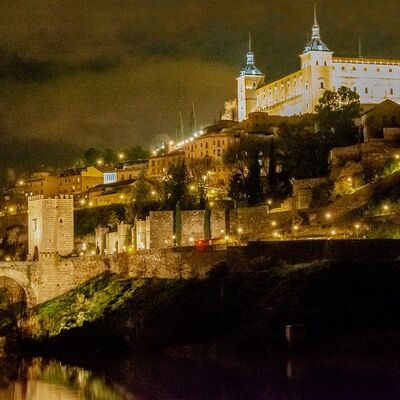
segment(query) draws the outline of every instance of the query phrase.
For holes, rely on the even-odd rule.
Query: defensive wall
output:
[[[271,266],[280,263],[295,264],[323,260],[365,261],[400,260],[400,241],[395,239],[371,240],[354,240],[304,240],[284,241],[250,242],[248,246],[229,246],[226,250],[198,249],[192,247],[141,251],[133,254],[121,254],[108,257],[95,256],[89,257],[62,258],[53,254],[41,254],[39,262],[0,262],[0,277],[7,277],[17,282],[25,291],[29,307],[45,302],[70,290],[89,279],[107,271],[133,278],[188,279],[204,279],[215,265],[226,262],[230,273],[249,273],[260,266]]]

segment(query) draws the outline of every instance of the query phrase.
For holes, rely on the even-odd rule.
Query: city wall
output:
[[[107,271],[134,278],[187,279],[204,279],[214,266],[226,262],[230,273],[250,273],[259,267],[272,266],[280,263],[295,264],[320,260],[338,260],[351,261],[358,260],[367,262],[386,260],[398,260],[400,256],[399,240],[387,240],[310,240],[250,242],[248,246],[233,246],[223,250],[199,250],[193,247],[151,250],[142,251],[132,254],[121,254],[108,257],[95,256],[89,257],[61,258],[57,255],[41,254],[39,262],[0,262],[0,277],[8,277],[23,287],[27,297],[28,306],[39,304],[65,293],[87,280]]]

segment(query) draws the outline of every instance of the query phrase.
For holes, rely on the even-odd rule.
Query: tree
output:
[[[210,240],[211,238],[211,211],[207,202],[204,214],[203,231],[204,229],[204,239],[206,240]]]
[[[102,157],[101,152],[101,151],[95,148],[91,147],[84,152],[84,161],[87,166],[94,165],[96,164],[98,160]]]
[[[102,153],[102,158],[105,163],[105,164],[109,164],[112,165],[118,162],[119,158],[118,156],[118,152],[114,149],[110,148],[106,148]]]
[[[140,219],[145,217],[150,203],[152,202],[151,193],[151,186],[147,180],[145,171],[143,170],[140,174],[137,180],[136,180],[132,195],[133,197],[133,215]]]
[[[206,188],[208,181],[208,173],[212,168],[214,164],[212,158],[208,156],[203,157],[205,158],[191,160],[189,167],[189,171],[194,183],[198,186],[199,204],[200,209],[204,209],[206,204]]]
[[[241,174],[240,173],[236,173],[231,176],[229,184],[229,194],[228,192],[229,197],[231,197],[235,204],[235,207],[237,207],[238,203],[244,198],[245,194],[245,190],[243,178]]]
[[[174,214],[174,233],[176,245],[179,246],[181,245],[182,228],[181,213],[181,204],[178,200]]]
[[[125,151],[126,156],[129,160],[133,161],[143,159],[148,159],[150,155],[150,154],[149,150],[144,148],[140,146],[133,146]]]
[[[109,216],[108,222],[107,224],[110,228],[114,228],[118,225],[120,221],[116,212],[116,211],[113,210]]]
[[[328,169],[328,155],[330,150],[330,146],[326,141],[326,134],[322,132],[318,134],[310,127],[303,123],[291,124],[285,123],[280,126],[279,135],[277,141],[277,160],[281,168],[280,177],[283,181],[288,181],[292,178],[299,179],[305,179],[317,177],[325,175]]]
[[[178,164],[170,166],[170,167],[166,176],[163,183],[163,208],[170,210],[174,210],[178,202],[185,208],[188,209],[192,202],[188,189],[190,180],[189,179],[189,174],[185,162],[179,162]]]
[[[238,142],[236,142],[229,146],[224,155],[224,163],[231,166],[235,169],[235,178],[230,183],[235,185],[229,189],[234,194],[236,198],[243,198],[247,200],[249,204],[255,205],[261,198],[263,194],[263,186],[261,180],[261,172],[263,169],[268,176],[269,172],[269,167],[271,155],[271,150],[275,151],[271,144],[273,139],[270,137],[244,137]],[[244,190],[240,194],[238,190]]]
[[[359,133],[354,121],[355,118],[359,117],[361,108],[359,95],[355,91],[343,86],[336,91],[325,91],[316,107],[317,117],[317,123],[318,131],[326,135],[326,140],[330,141],[329,145],[332,147],[346,146],[356,144],[359,139]]]

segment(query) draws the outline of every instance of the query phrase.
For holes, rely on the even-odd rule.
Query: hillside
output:
[[[400,350],[400,336],[389,333],[400,328],[400,320],[397,310],[400,300],[400,263],[392,263],[363,265],[359,263],[317,263],[292,266],[284,265],[269,268],[259,265],[252,274],[231,276],[226,274],[222,265],[207,279],[201,281],[145,280],[122,279],[114,275],[101,275],[59,298],[39,306],[26,322],[26,338],[30,346],[51,352],[63,352],[67,347],[69,352],[100,351],[133,348],[163,349],[167,347],[206,345],[213,349],[235,351],[285,348],[284,328],[287,324],[302,323],[306,325],[308,341],[313,346],[343,335],[356,338],[359,346],[380,351],[380,347],[388,345]],[[344,341],[336,344],[341,348],[352,347],[355,342]],[[374,331],[387,332],[388,337],[382,338],[386,334],[375,335]],[[371,339],[375,344],[370,346]]]

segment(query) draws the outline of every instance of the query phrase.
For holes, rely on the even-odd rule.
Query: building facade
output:
[[[64,195],[72,195],[76,197],[80,197],[85,193],[91,188],[104,183],[104,177],[102,172],[93,166],[83,168],[66,170],[61,173],[59,177],[59,194]]]
[[[250,48],[247,57],[247,66],[241,71],[238,81],[238,115],[239,121],[245,120],[251,112],[260,111],[275,115],[287,116],[314,113],[319,100],[326,90],[335,90],[344,86],[358,93],[360,97],[361,104],[377,104],[389,99],[400,104],[400,60],[376,59],[361,57],[334,57],[332,52],[322,40],[315,10],[314,11],[314,22],[311,39],[300,56],[300,70],[279,80],[265,84],[263,75],[254,63],[254,55]]]
[[[33,173],[31,177],[25,180],[24,186],[24,190],[29,196],[42,195],[46,197],[49,197],[58,195],[58,185],[59,181],[57,176],[53,176],[46,172],[39,172],[37,173]]]

